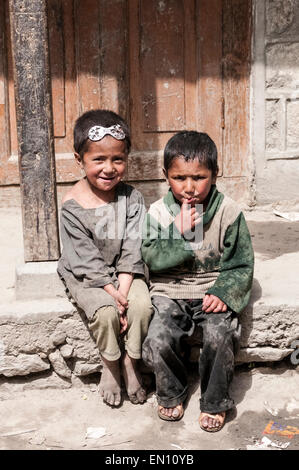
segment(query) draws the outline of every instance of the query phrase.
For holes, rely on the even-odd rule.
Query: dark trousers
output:
[[[199,328],[202,338],[202,349],[199,360],[198,368],[201,384],[201,391],[200,408],[202,412],[214,413],[225,411],[233,407],[234,403],[229,394],[229,386],[233,378],[234,364],[234,356],[237,349],[241,330],[236,314],[229,310],[224,313],[203,313],[202,308],[202,300],[176,300],[161,296],[152,296],[152,302],[154,309],[154,315],[149,327],[148,334],[143,344],[142,359],[153,370],[156,380],[156,392],[159,405],[166,407],[173,407],[185,400],[188,392],[186,367],[184,363],[183,354],[185,340],[192,337]]]

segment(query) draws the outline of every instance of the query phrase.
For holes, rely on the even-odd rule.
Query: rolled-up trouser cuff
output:
[[[229,410],[230,409],[234,407],[234,401],[231,399],[224,399],[219,402],[211,403],[205,403],[204,400],[200,400],[200,410],[203,412],[214,414]]]
[[[182,403],[186,400],[188,392],[188,387],[185,387],[184,391],[178,396],[174,398],[165,398],[157,396],[157,400],[159,405],[164,407],[167,408],[171,408],[176,406]]]

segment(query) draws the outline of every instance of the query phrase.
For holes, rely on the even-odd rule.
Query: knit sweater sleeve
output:
[[[146,216],[143,228],[142,256],[150,271],[155,272],[161,272],[179,265],[193,259],[194,258],[194,254],[187,241],[182,236],[172,221],[167,227],[163,227],[149,212]]]
[[[207,294],[212,294],[218,297],[229,307],[238,314],[245,308],[248,303],[252,286],[254,266],[254,256],[250,234],[242,211],[234,222],[227,228],[224,239],[224,250],[220,262],[220,274],[212,287],[207,292]]]

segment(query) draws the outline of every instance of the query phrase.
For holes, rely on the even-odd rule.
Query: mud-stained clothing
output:
[[[143,258],[149,269],[150,277],[150,292],[154,308],[154,315],[143,348],[143,359],[155,372],[158,401],[164,407],[173,407],[183,401],[187,394],[186,372],[181,356],[183,340],[191,336],[196,326],[203,332],[203,349],[200,357],[199,368],[201,383],[201,410],[214,413],[227,410],[234,405],[228,393],[229,385],[233,377],[234,355],[240,330],[237,316],[245,307],[249,300],[253,278],[254,258],[250,235],[243,213],[234,201],[217,190],[216,185],[212,185],[208,198],[208,205],[202,216],[202,223],[196,226],[191,238],[181,234],[175,224],[175,219],[181,209],[171,190],[162,198],[151,205],[145,221],[142,248]],[[203,299],[206,294],[215,295],[225,303],[228,309],[226,313],[204,313],[201,308]]]
[[[142,260],[140,251],[142,231],[142,225],[145,213],[144,199],[141,193],[131,186],[121,182],[115,187],[115,197],[113,201],[93,209],[85,209],[73,199],[67,201],[62,205],[61,214],[61,236],[63,247],[62,255],[58,263],[58,273],[65,285],[67,295],[79,307],[83,310],[88,320],[88,325],[93,335],[100,352],[108,360],[117,360],[121,355],[119,334],[120,328],[119,315],[115,299],[104,290],[106,284],[113,284],[116,290],[119,286],[118,273],[132,273],[134,277],[128,296],[129,307],[127,311],[128,323],[128,328],[123,336],[125,347],[131,357],[137,359],[141,358],[141,345],[146,333],[152,312],[152,308],[148,288],[144,279],[144,264]]]
[[[152,296],[152,302],[154,309],[154,316],[150,324],[147,337],[144,342],[142,356],[144,361],[155,373],[157,398],[159,405],[170,408],[182,403],[186,399],[188,391],[186,366],[184,362],[183,353],[185,349],[184,343],[196,333],[197,339],[203,344],[199,359],[198,368],[201,380],[201,391],[200,408],[202,412],[214,413],[225,411],[233,407],[234,403],[229,394],[229,386],[233,377],[234,363],[234,355],[238,348],[240,333],[241,329],[236,314],[230,310],[224,313],[206,313],[202,311],[202,300],[188,300],[170,299],[164,296]]]
[[[116,307],[115,300],[102,288],[109,283],[113,284],[118,289],[118,281],[117,276],[119,272],[131,273],[135,275],[144,275],[144,264],[141,258],[140,248],[141,244],[142,228],[145,212],[144,200],[140,192],[131,186],[121,182],[115,189],[115,200],[107,204],[102,205],[95,209],[87,209],[82,207],[73,199],[66,201],[61,207],[61,236],[63,248],[62,255],[58,263],[58,274],[62,278],[75,302],[83,309],[88,319],[92,319],[93,315],[100,307],[110,305]]]
[[[149,324],[152,314],[152,306],[151,301],[146,283],[141,278],[134,278],[128,294],[128,308],[126,313],[128,324],[127,330],[120,336],[120,327],[119,314],[116,308],[110,305],[102,307],[98,310],[88,324],[101,355],[106,359],[110,361],[118,360],[121,356],[122,346],[132,359],[141,359],[141,346],[147,333]]]
[[[212,294],[218,297],[235,312],[241,312],[248,303],[251,289],[253,276],[254,258],[250,234],[243,213],[234,201],[217,190],[216,185],[212,185],[210,193],[208,206],[202,216],[202,223],[197,226],[193,237],[200,242],[194,244],[190,238],[182,235],[176,227],[174,220],[182,208],[169,189],[167,195],[151,205],[147,214],[144,226],[142,249],[143,258],[150,271],[150,287],[151,295],[164,295],[170,298],[179,299],[196,299],[203,298],[205,294]],[[197,237],[198,230],[202,231],[201,236]]]

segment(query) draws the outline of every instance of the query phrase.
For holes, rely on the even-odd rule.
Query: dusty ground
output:
[[[42,380],[39,381],[39,389],[30,389],[30,383],[20,383],[16,380],[3,381],[0,385],[0,450],[9,449],[76,449],[81,450],[94,449],[131,451],[141,449],[155,450],[164,449],[174,450],[213,449],[253,449],[265,436],[278,445],[288,444],[287,450],[299,450],[299,370],[288,362],[268,368],[237,368],[232,388],[232,395],[236,403],[236,409],[228,416],[227,423],[221,432],[213,434],[206,433],[198,427],[198,402],[200,394],[198,381],[194,374],[190,375],[190,398],[183,418],[180,422],[172,423],[162,421],[157,418],[155,398],[153,394],[149,395],[147,404],[141,405],[132,405],[126,399],[119,409],[112,409],[102,403],[95,384],[74,387],[70,389],[53,389],[45,388]],[[272,217],[268,222],[264,222],[263,217],[253,216],[249,225],[254,234],[253,241],[257,256],[266,262],[277,257],[277,264],[284,257],[286,261],[298,250],[299,222],[294,223]],[[14,272],[14,265],[22,260],[22,234],[20,209],[0,209],[1,228],[0,239],[1,254],[0,277],[0,299],[6,301],[13,300]],[[97,439],[86,439],[87,429],[91,427],[103,427],[106,435]],[[293,276],[293,282],[287,281],[286,289],[292,292],[297,284],[298,276]],[[279,448],[270,446],[268,450],[276,450]],[[263,434],[264,430],[271,434]]]
[[[191,376],[191,394],[183,419],[179,422],[165,422],[157,418],[155,397],[150,393],[147,404],[141,405],[133,405],[125,399],[121,407],[115,410],[103,404],[94,386],[64,390],[52,389],[17,391],[18,385],[2,385],[0,391],[0,449],[25,449],[54,450],[65,449],[86,450],[90,449],[115,450],[187,450],[245,449],[261,442],[262,437],[268,437],[273,443],[289,443],[286,450],[299,450],[299,374],[294,370],[281,367],[277,369],[259,368],[248,371],[237,371],[232,385],[232,395],[236,403],[236,408],[228,417],[226,426],[218,433],[210,434],[200,430],[198,423],[198,402],[200,394],[197,381]],[[104,428],[105,435],[97,439],[86,438],[87,429],[91,427]],[[273,434],[262,434],[267,429]],[[268,450],[278,450],[274,446]]]

